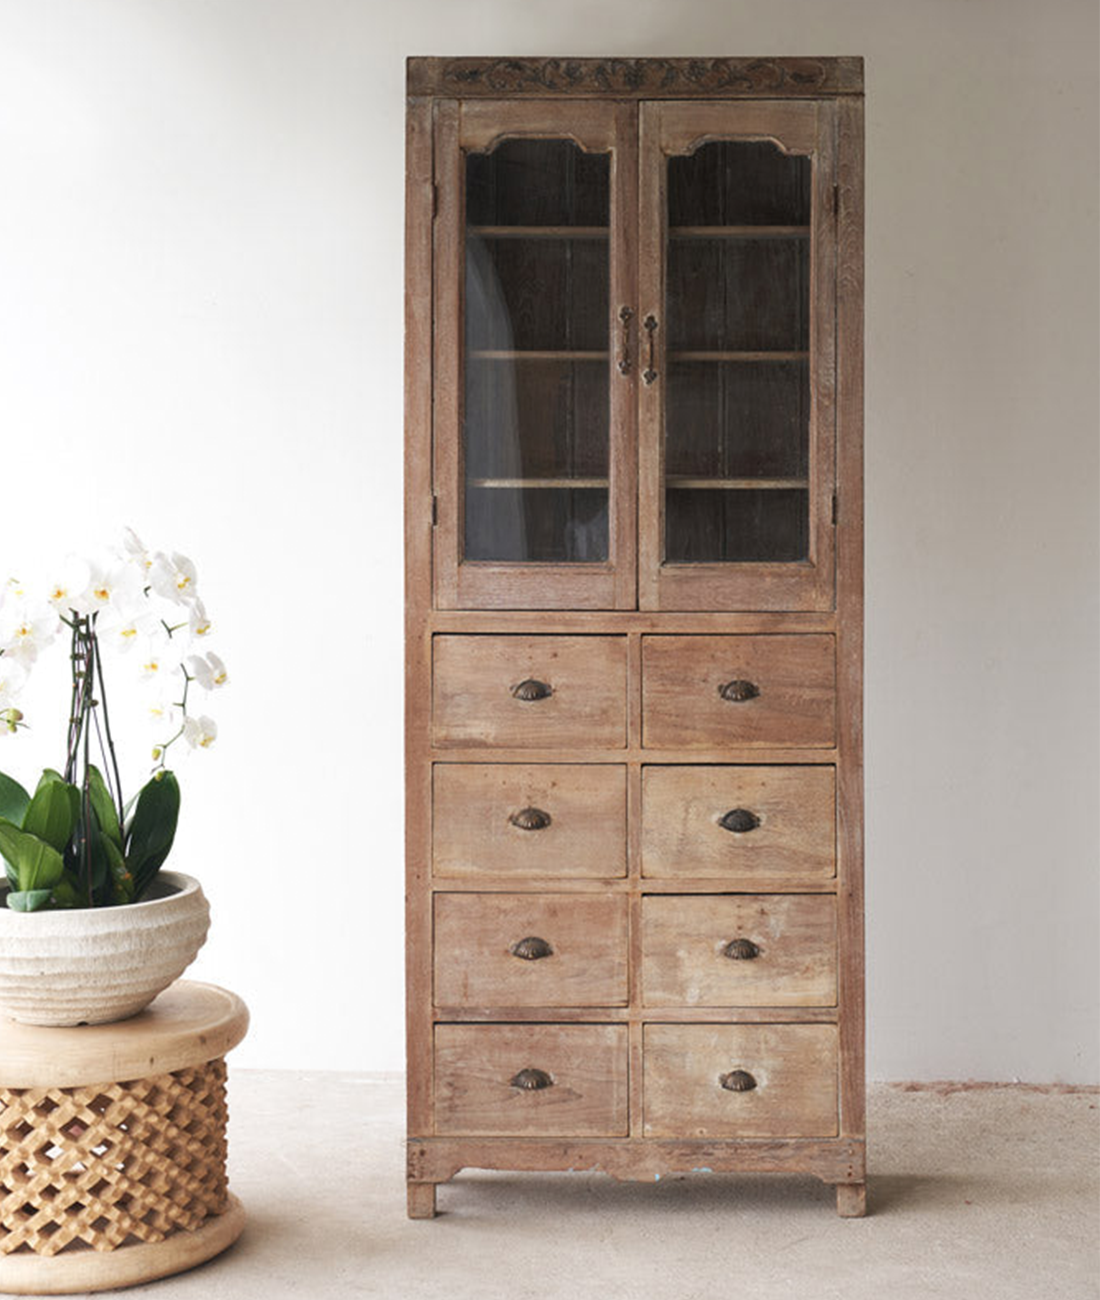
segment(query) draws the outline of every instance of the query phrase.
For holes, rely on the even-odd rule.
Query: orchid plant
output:
[[[197,589],[195,565],[180,553],[148,552],[134,531],[127,529],[122,546],[92,560],[70,560],[41,596],[12,579],[0,592],[0,736],[16,734],[29,725],[18,703],[29,673],[42,652],[67,627],[71,669],[71,694],[63,771],[46,768],[33,793],[0,771],[0,850],[8,877],[7,906],[20,911],[129,904],[140,901],[167,857],[175,837],[180,802],[179,784],[166,762],[176,744],[207,749],[218,735],[214,720],[191,709],[192,686],[210,694],[228,681],[224,661],[202,646],[212,627]],[[107,705],[103,664],[105,652],[137,659],[141,676],[151,689],[149,716],[158,729],[151,775],[134,797],[125,803]]]

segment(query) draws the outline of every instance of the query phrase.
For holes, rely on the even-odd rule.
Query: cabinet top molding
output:
[[[705,58],[575,58],[411,57],[407,63],[407,89],[410,96],[509,97],[604,96],[618,98],[702,98],[810,97],[863,94],[863,61],[861,57]]]

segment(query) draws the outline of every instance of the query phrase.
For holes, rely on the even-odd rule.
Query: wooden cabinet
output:
[[[432,1215],[436,1186],[462,1169],[601,1169],[623,1179],[693,1171],[805,1172],[837,1186],[841,1214],[864,1212],[862,751],[862,60],[844,58],[643,60],[411,59],[408,102],[406,387],[408,1043],[409,1214]]]

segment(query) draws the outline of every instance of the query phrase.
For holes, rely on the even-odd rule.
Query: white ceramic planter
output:
[[[23,1023],[53,1026],[103,1023],[124,1019],[138,1013],[187,968],[205,941],[209,925],[209,906],[198,881],[187,875],[162,870],[142,902],[126,906],[21,913],[7,908],[0,889],[0,1013]]]

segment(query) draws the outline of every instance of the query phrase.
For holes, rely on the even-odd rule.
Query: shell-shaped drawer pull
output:
[[[531,961],[547,958],[553,955],[553,948],[549,942],[539,936],[529,936],[515,942],[510,946],[509,951],[512,955],[522,960]]]
[[[757,958],[760,954],[760,948],[750,939],[740,937],[732,940],[726,944],[722,951],[724,957],[734,960],[749,960]]]
[[[509,822],[519,829],[526,831],[538,831],[546,829],[551,825],[552,819],[550,813],[530,805],[515,812],[509,818]]]
[[[718,686],[718,693],[722,699],[731,702],[745,702],[760,696],[760,688],[754,683],[745,679],[733,679]]]
[[[530,702],[542,700],[550,697],[553,693],[553,689],[549,684],[536,679],[526,679],[513,687],[511,692],[514,698],[523,702]]]
[[[528,1091],[534,1091],[543,1090],[552,1086],[554,1082],[550,1074],[543,1070],[536,1068],[523,1068],[510,1081],[510,1086],[519,1090]]]
[[[754,1090],[757,1086],[757,1082],[751,1073],[742,1069],[736,1069],[719,1076],[719,1084],[725,1090],[733,1092],[744,1092]]]
[[[718,825],[729,832],[741,834],[750,832],[760,826],[760,818],[750,810],[742,808],[736,808],[728,811],[719,819]]]

